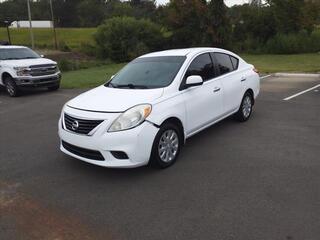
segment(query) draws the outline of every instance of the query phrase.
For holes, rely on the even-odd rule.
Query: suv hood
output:
[[[132,107],[139,104],[151,103],[156,99],[161,97],[163,93],[163,88],[151,89],[128,89],[112,88],[101,86],[86,92],[71,100],[67,104],[67,106],[83,110],[91,111],[106,112],[123,112]]]
[[[1,65],[3,65],[13,67],[28,67],[34,65],[51,64],[55,64],[57,63],[49,59],[43,58],[37,58],[35,59],[29,59],[11,60],[5,60],[1,61]]]

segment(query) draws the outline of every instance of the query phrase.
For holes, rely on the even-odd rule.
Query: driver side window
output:
[[[213,63],[209,54],[210,53],[206,53],[201,55],[200,55],[193,60],[188,69],[185,75],[185,79],[190,76],[193,75],[199,75],[202,77],[203,81],[206,81],[211,79],[214,78],[215,75],[214,70]]]

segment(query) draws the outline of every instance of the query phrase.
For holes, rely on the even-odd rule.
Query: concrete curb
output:
[[[272,75],[272,76],[277,77],[307,77],[305,78],[309,77],[313,77],[312,78],[316,77],[320,77],[320,74],[310,73],[275,73],[273,74]]]

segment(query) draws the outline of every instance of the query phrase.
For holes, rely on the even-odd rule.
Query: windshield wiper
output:
[[[4,58],[6,59],[1,59],[4,60],[20,60],[20,58]]]
[[[118,88],[123,88],[138,89],[148,89],[148,86],[142,85],[126,84],[116,84],[118,85],[110,83],[108,84],[112,84],[113,87]]]

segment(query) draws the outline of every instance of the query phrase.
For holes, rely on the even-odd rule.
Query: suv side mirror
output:
[[[46,57],[42,54],[39,56],[42,58]]]
[[[201,76],[199,75],[192,75],[188,77],[187,77],[186,81],[186,85],[187,89],[188,87],[199,86],[203,84],[203,80]]]

